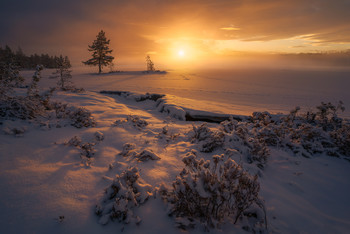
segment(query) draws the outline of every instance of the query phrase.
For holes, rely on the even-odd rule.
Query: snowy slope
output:
[[[224,153],[223,149],[219,147],[210,153],[200,152],[200,144],[190,140],[193,125],[198,126],[202,123],[182,121],[171,115],[180,108],[188,112],[203,114],[231,114],[230,103],[212,104],[206,106],[204,91],[203,99],[193,96],[198,101],[192,102],[185,96],[166,95],[165,100],[176,108],[169,112],[159,112],[156,102],[149,100],[137,102],[132,98],[98,93],[102,90],[119,90],[151,92],[157,90],[157,84],[149,88],[143,86],[141,81],[149,83],[178,76],[173,74],[150,75],[136,74],[111,76],[107,75],[101,76],[81,74],[73,77],[77,87],[83,86],[88,90],[82,93],[56,92],[52,99],[75,106],[83,107],[91,112],[97,123],[96,127],[78,128],[68,125],[57,128],[55,120],[42,121],[1,120],[0,131],[0,172],[0,233],[117,233],[122,230],[126,233],[181,233],[180,229],[174,227],[175,219],[167,216],[167,207],[161,200],[150,197],[148,201],[133,211],[143,220],[139,225],[110,222],[104,226],[99,223],[99,218],[95,213],[95,206],[115,176],[131,166],[140,168],[140,177],[143,182],[155,187],[162,183],[171,187],[171,183],[184,167],[182,159],[190,150],[197,150],[199,158],[210,159],[212,155]],[[350,206],[348,201],[350,190],[348,179],[350,175],[350,163],[343,159],[319,154],[309,159],[275,147],[271,147],[266,166],[261,170],[242,161],[241,155],[233,156],[234,161],[241,162],[250,173],[259,172],[260,195],[265,201],[269,233],[346,233],[350,227]],[[139,153],[145,150],[152,150],[161,160],[141,161],[134,158],[121,155],[125,143],[135,144],[135,152]],[[83,142],[95,143],[96,152],[90,159],[81,155],[81,149],[66,143],[75,136],[80,137]],[[232,224],[223,224],[220,230],[211,229],[211,233],[247,233],[242,229],[243,223]],[[42,88],[54,85],[55,81],[46,77],[42,83]],[[16,135],[10,134],[9,129],[24,129],[24,133]],[[188,233],[203,233],[203,227],[197,227]],[[214,131],[220,128],[215,122],[207,125]],[[96,132],[102,133],[105,139],[100,141],[94,136]],[[148,123],[146,126],[138,124],[136,116]],[[169,91],[170,88],[160,85],[160,91]],[[122,79],[127,81],[124,85]],[[156,92],[163,94],[169,92]],[[167,133],[163,134],[165,128]]]

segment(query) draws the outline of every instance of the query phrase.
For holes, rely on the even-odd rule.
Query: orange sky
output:
[[[205,58],[226,57],[238,51],[242,52],[277,53],[290,53],[309,52],[350,49],[350,0],[263,0],[192,0],[150,0],[146,1],[136,0],[74,0],[54,0],[50,1],[38,0],[5,0],[0,10],[0,45],[8,44],[14,47],[21,46],[26,53],[36,53],[66,54],[75,62],[80,62],[88,57],[87,45],[93,41],[99,30],[103,29],[111,42],[111,46],[114,51],[113,55],[119,60],[136,59],[143,61],[147,52],[155,59],[167,62],[199,62]],[[179,57],[180,49],[184,54]]]

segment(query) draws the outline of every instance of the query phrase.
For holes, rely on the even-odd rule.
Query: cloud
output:
[[[219,29],[229,31],[233,31],[242,30],[240,28],[233,26],[229,26],[227,27],[223,27]]]

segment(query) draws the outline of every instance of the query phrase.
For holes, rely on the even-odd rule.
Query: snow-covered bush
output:
[[[234,129],[235,131],[238,124],[238,121],[233,119],[233,118],[234,117],[230,116],[229,120],[226,120],[220,123],[220,129],[226,133],[231,133]]]
[[[337,105],[338,106],[336,106],[329,102],[327,103],[321,102],[321,105],[316,107],[317,109],[316,116],[315,114],[315,119],[317,124],[322,126],[322,128],[326,131],[328,131],[340,128],[342,124],[342,119],[338,117],[338,112],[340,111],[344,112],[345,108],[342,101],[339,101]]]
[[[17,137],[23,136],[23,134],[27,131],[27,127],[23,126],[20,126],[16,127],[5,127],[3,130],[5,134],[9,135],[13,135]]]
[[[144,128],[148,125],[148,122],[140,117],[135,115],[130,115],[128,116],[127,116],[126,120],[116,120],[114,124],[115,126],[119,126],[124,124],[128,124],[138,129],[138,130],[142,130]]]
[[[310,111],[305,114],[297,114],[301,108],[297,107],[291,111],[289,115],[280,117],[280,118],[273,121],[264,121],[267,119],[261,115],[257,118],[256,115],[251,118],[251,122],[248,124],[248,128],[252,129],[247,133],[249,137],[257,139],[259,142],[268,146],[275,146],[289,150],[297,155],[301,155],[305,157],[312,157],[312,155],[325,153],[331,156],[338,156],[342,155],[347,156],[349,155],[349,124],[350,123],[337,116],[339,111],[344,111],[344,107],[342,102],[339,102],[337,106],[330,103],[321,103],[321,105],[316,107],[317,111],[316,113]]]
[[[130,123],[135,127],[139,129],[141,129],[147,126],[148,124],[148,122],[140,117],[138,116],[133,116],[131,115],[127,117],[127,122]]]
[[[270,156],[270,152],[269,150],[264,142],[260,142],[259,140],[253,139],[251,143],[252,147],[249,152],[248,157],[248,163],[256,163],[257,166],[261,169],[263,169],[267,162],[268,158],[269,154]]]
[[[193,129],[192,130],[189,134],[190,134],[191,142],[193,143],[197,143],[201,152],[211,152],[215,150],[217,148],[222,146],[224,142],[224,133],[221,131],[213,131],[208,127],[206,123],[205,123],[197,127],[193,125]]]
[[[69,141],[64,144],[66,145],[73,146],[77,147],[75,146],[80,146],[82,142],[82,140],[80,137],[76,136],[73,136],[75,137],[72,137]]]
[[[149,184],[143,183],[140,179],[139,169],[135,167],[131,167],[124,171],[119,175],[117,175],[110,186],[106,188],[103,196],[98,203],[95,211],[98,216],[100,216],[99,223],[105,225],[111,220],[116,220],[123,223],[127,224],[131,222],[135,222],[137,224],[141,222],[141,218],[134,214],[134,209],[144,203],[152,194],[152,188]]]
[[[251,117],[251,121],[256,124],[254,125],[256,126],[265,126],[271,123],[272,121],[272,117],[270,113],[265,111],[266,112],[253,112]]]
[[[151,149],[144,149],[144,150],[136,155],[135,158],[137,158],[138,161],[140,161],[144,162],[150,160],[159,160],[160,158],[159,156],[154,153]]]
[[[36,118],[36,117],[45,115],[46,110],[49,110],[51,107],[49,99],[52,93],[52,90],[39,95],[39,91],[37,85],[41,77],[40,73],[43,68],[39,65],[38,65],[30,85],[28,88],[26,96],[21,96],[9,95],[9,91],[0,95],[0,117],[6,119],[23,119],[23,120]],[[6,85],[1,84],[2,87],[6,87]]]
[[[44,92],[39,92],[38,83],[41,78],[41,72],[44,66],[38,65],[30,83],[28,87],[26,96],[14,95],[8,95],[8,93],[0,95],[0,117],[6,119],[20,119],[27,120],[40,119],[42,123],[46,122],[42,119],[50,120],[52,117],[51,112],[54,111],[57,119],[69,119],[72,125],[78,128],[85,127],[95,126],[96,122],[92,117],[90,112],[83,108],[70,107],[66,104],[56,103],[51,102],[50,98],[55,90],[54,88]],[[51,126],[50,123],[46,123],[47,126]],[[57,128],[62,125],[56,124]]]
[[[94,147],[97,144],[93,142],[84,142],[86,143],[82,143],[80,146],[81,151],[81,155],[86,157],[88,158],[92,158],[90,157],[94,156],[96,151]]]
[[[136,149],[136,145],[132,143],[126,143],[123,145],[123,149],[121,153],[119,154],[122,155],[124,157],[135,157],[137,153]]]
[[[79,136],[75,136],[73,137],[68,141],[64,143],[65,145],[72,146],[76,148],[80,151],[80,156],[82,164],[86,166],[86,167],[90,167],[93,161],[93,156],[95,155],[96,151],[95,146],[100,143],[103,139],[103,133],[99,132],[95,132],[94,137],[95,141],[87,142],[83,142],[81,138]]]
[[[209,128],[206,123],[196,127],[195,125],[189,134],[192,143],[196,143],[201,152],[211,152],[220,147],[226,150],[238,150],[241,158],[242,155],[248,164],[256,164],[262,170],[267,162],[269,150],[264,140],[257,138],[255,133],[257,126],[264,126],[268,124],[266,116],[269,116],[265,113],[258,121],[264,121],[263,124],[255,124],[244,122],[239,122],[231,118],[228,120],[221,122],[219,129],[220,130],[214,131]]]
[[[69,141],[64,143],[64,144],[69,146],[73,146],[79,149],[80,151],[81,156],[82,156],[90,158],[94,155],[96,151],[94,147],[97,144],[94,142],[83,142],[81,138],[77,136],[73,136]]]
[[[345,124],[340,128],[331,132],[330,135],[334,143],[338,150],[337,150],[339,153],[344,155],[350,157],[350,124],[345,125]]]
[[[54,111],[55,109],[56,117],[59,119],[63,118],[64,119],[69,119],[71,123],[70,124],[75,127],[77,128],[88,127],[94,127],[96,126],[96,122],[94,118],[92,117],[91,112],[86,109],[82,107],[79,107],[69,106],[66,104],[58,103],[54,103],[53,105]]]
[[[171,205],[170,214],[176,216],[179,227],[186,229],[192,227],[197,223],[201,223],[207,228],[214,228],[225,222],[230,222],[235,223],[246,214],[244,213],[255,204],[262,208],[263,204],[259,196],[260,186],[256,176],[251,176],[240,167],[235,161],[224,155],[215,155],[210,162],[209,160],[197,159],[195,152],[189,152],[183,159],[185,167],[181,173],[176,178],[172,185],[171,191],[162,186],[158,189],[158,193]],[[254,229],[259,224],[265,223],[264,217],[261,217],[261,212],[257,214],[257,221],[252,228]]]
[[[123,145],[123,149],[121,153],[119,154],[122,155],[124,157],[129,157],[130,159],[144,162],[150,160],[158,160],[161,158],[150,149],[145,149],[140,152],[136,150],[136,145],[132,143],[126,143]]]
[[[101,141],[105,140],[104,139],[104,134],[102,132],[98,131],[94,133],[95,140],[100,142]]]
[[[96,126],[96,122],[89,111],[86,109],[82,107],[77,107],[79,108],[73,107],[71,107],[69,111],[69,116],[72,122],[71,125],[78,128],[87,127],[92,127]]]
[[[169,129],[168,125],[164,126],[162,129],[162,131],[155,137],[158,138],[160,140],[162,139],[166,141],[166,143],[168,143],[175,140],[180,134],[178,133],[173,133],[169,131]]]
[[[41,103],[39,99],[30,99],[26,97],[17,96],[13,97],[8,96],[3,98],[2,99],[0,103],[0,117],[6,119],[20,119],[24,120],[29,119],[33,119],[45,113],[46,107]]]

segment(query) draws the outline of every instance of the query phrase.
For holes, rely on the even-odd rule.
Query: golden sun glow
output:
[[[181,50],[178,51],[178,56],[180,57],[184,57],[185,55],[185,51],[181,49]]]

